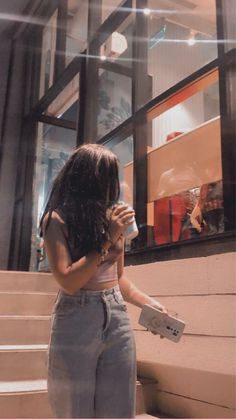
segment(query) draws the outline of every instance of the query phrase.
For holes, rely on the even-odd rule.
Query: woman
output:
[[[135,212],[126,205],[118,205],[119,193],[118,159],[110,150],[100,145],[88,144],[79,147],[72,155],[55,180],[41,223],[45,246],[49,261],[50,268],[60,287],[54,306],[48,357],[48,391],[51,404],[56,417],[61,418],[134,418],[135,412],[136,363],[134,338],[124,299],[141,308],[146,302],[165,311],[163,306],[136,288],[123,274],[124,248],[123,234],[125,227],[131,223]]]

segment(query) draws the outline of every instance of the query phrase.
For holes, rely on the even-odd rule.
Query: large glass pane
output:
[[[40,239],[38,233],[38,229],[39,221],[54,179],[69,157],[71,153],[76,146],[76,131],[65,129],[60,127],[39,123],[38,128],[38,137],[36,163],[35,169],[34,188],[33,218],[32,239],[32,243],[31,266],[31,270],[47,270],[48,268],[46,257],[40,263],[40,258],[42,255],[40,245]]]
[[[58,11],[56,10],[47,23],[43,30],[42,35],[42,42],[41,63],[40,86],[40,92],[39,96],[42,97],[44,94],[53,83],[54,71],[55,56],[56,46],[57,19]]]
[[[100,60],[104,63],[99,70],[98,75],[98,84],[99,96],[97,137],[101,138],[119,125],[132,115],[132,41],[133,19],[132,13],[122,24],[117,30],[110,35],[100,49]]]
[[[99,72],[99,97],[97,125],[97,136],[100,138],[107,134],[131,116],[132,110],[131,106],[132,94],[132,79],[124,75],[115,73],[111,71],[100,69]]]
[[[105,145],[112,150],[116,154],[119,159],[119,172],[121,192],[120,199],[125,202],[132,206],[133,206],[133,136],[130,136],[121,142],[115,145],[111,143]],[[127,239],[125,246],[127,252],[131,247],[131,242]]]
[[[64,119],[75,122],[77,121],[79,101],[79,73],[67,85],[56,98],[49,106],[46,111],[46,115]]]
[[[219,90],[218,81],[165,112],[152,121],[152,146],[148,154],[148,225],[152,227],[152,232],[149,236],[149,245],[159,245],[191,239],[213,234],[222,233],[224,229],[224,216],[222,182],[221,149],[221,140],[219,106]]]
[[[75,56],[77,56],[87,48],[87,42],[88,20],[88,0],[68,0],[67,30],[66,35],[66,66],[72,61]]]
[[[152,121],[152,136],[149,142],[150,145],[155,148],[165,144],[166,142],[180,134],[185,133],[195,128],[199,125],[207,121],[220,115],[219,102],[219,83],[217,81],[208,86],[203,90],[188,98],[184,99],[188,89],[182,91],[183,101],[177,105],[170,108]]]
[[[156,97],[203,66],[217,57],[216,15],[215,0],[200,1],[194,0],[183,1],[165,0],[149,0],[148,7],[145,11],[148,21],[148,74],[152,79],[152,97]]]

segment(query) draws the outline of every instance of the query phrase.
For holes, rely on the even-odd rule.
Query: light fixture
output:
[[[116,59],[125,52],[128,47],[128,43],[126,37],[122,34],[118,32],[113,32],[106,42],[105,42],[101,48],[101,51],[100,60],[104,61],[107,59],[113,61]]]
[[[196,32],[194,30],[190,30],[190,35],[188,41],[187,41],[189,46],[191,46],[195,45],[196,41],[195,35],[196,37]]]
[[[144,8],[143,11],[144,14],[148,16],[149,14],[150,16],[151,10],[148,8]]]
[[[125,51],[128,47],[128,45],[126,37],[122,34],[118,32],[113,32],[111,36],[111,55],[117,57],[125,52]]]

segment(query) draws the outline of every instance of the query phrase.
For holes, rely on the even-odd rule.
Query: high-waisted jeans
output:
[[[58,418],[135,418],[136,372],[136,352],[134,336],[123,298],[118,285],[107,290],[99,291],[81,290],[74,295],[69,295],[60,290],[54,305],[52,317],[51,332],[48,355],[48,390],[49,398],[54,414]]]

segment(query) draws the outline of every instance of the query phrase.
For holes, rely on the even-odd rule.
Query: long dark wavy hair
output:
[[[119,164],[118,159],[114,153],[104,146],[95,144],[85,144],[76,149],[55,179],[52,186],[51,192],[40,222],[40,230],[42,236],[42,225],[45,215],[49,214],[45,228],[46,230],[49,225],[53,211],[57,211],[66,224],[68,231],[70,245],[75,249],[79,249],[81,254],[85,254],[91,250],[101,250],[101,246],[108,237],[108,231],[109,221],[107,217],[107,209],[112,207],[118,200],[120,195],[119,176]]]

